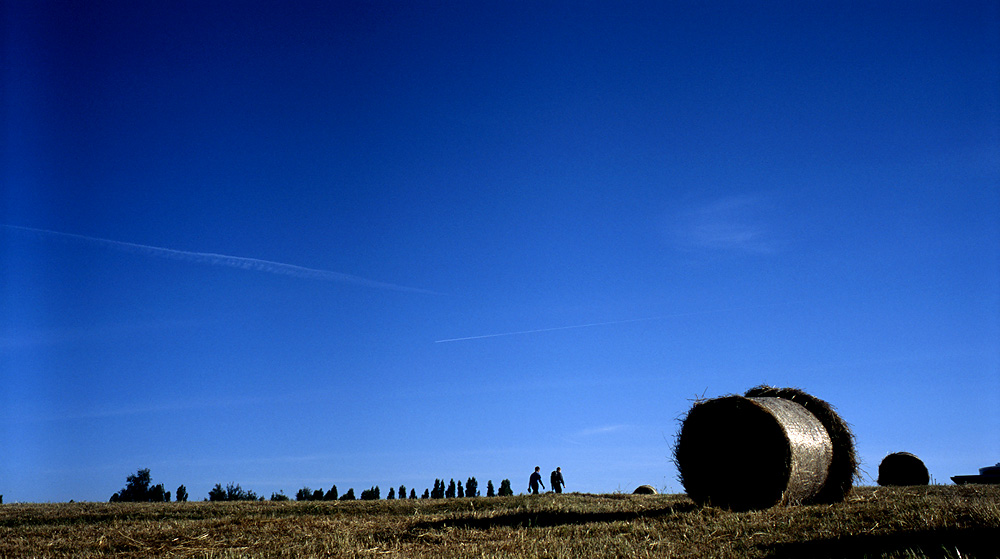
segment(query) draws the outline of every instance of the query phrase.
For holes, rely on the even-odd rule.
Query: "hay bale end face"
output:
[[[928,485],[930,480],[929,473],[924,463],[916,456],[908,452],[896,452],[886,456],[879,465],[879,474],[877,482],[880,486],[897,486]]]
[[[697,403],[684,420],[675,450],[675,457],[680,479],[688,495],[697,503],[742,510],[767,508],[779,504],[791,504],[812,501],[825,484],[833,453],[831,440],[821,422],[800,404],[782,398],[729,396]]]
[[[827,504],[841,502],[846,498],[858,476],[858,459],[855,451],[854,436],[848,424],[838,414],[832,405],[825,401],[796,388],[780,388],[763,385],[752,388],[746,392],[745,397],[776,397],[792,401],[802,406],[822,423],[831,441],[833,453],[825,485],[809,502]]]
[[[653,486],[649,485],[641,485],[634,490],[632,494],[639,495],[655,495],[659,493]]]

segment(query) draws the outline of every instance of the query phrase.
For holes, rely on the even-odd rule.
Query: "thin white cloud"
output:
[[[202,264],[256,271],[305,279],[311,279],[351,284],[380,289],[427,294],[440,294],[430,290],[378,281],[334,271],[310,268],[297,265],[253,258],[202,252],[186,251],[107,239],[76,234],[4,224],[0,226],[10,229],[83,242],[123,251],[149,256]]]
[[[627,425],[610,425],[606,426],[602,426],[587,428],[574,433],[574,437],[588,437],[613,433],[621,431],[627,428]]]
[[[641,318],[592,323],[562,326],[537,329],[479,335],[436,340],[435,343],[444,343],[475,340],[490,338],[530,334],[574,329],[587,328],[599,326],[612,325],[663,319],[664,317],[646,317]]]
[[[677,247],[686,250],[694,250],[756,254],[770,254],[778,251],[781,245],[780,241],[774,236],[773,225],[767,218],[768,205],[759,197],[749,196],[730,196],[707,202],[679,213],[674,220],[673,233],[672,237]]]
[[[535,329],[459,337],[436,340],[435,343],[446,343],[478,340],[501,337],[515,336],[566,330],[577,329],[651,321],[664,320],[683,317],[736,311],[748,309],[766,308],[799,304],[795,300],[790,302],[774,305],[752,306],[736,306],[727,308],[707,309],[696,311],[637,318],[569,325]]]

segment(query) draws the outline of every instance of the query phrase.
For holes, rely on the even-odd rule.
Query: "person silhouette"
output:
[[[540,466],[536,466],[534,470],[529,479],[529,492],[532,494],[539,494],[539,485],[541,484],[542,488],[544,488],[544,484],[541,482],[542,478],[540,473]]]
[[[552,490],[556,493],[562,493],[562,488],[565,484],[561,471],[561,467],[557,467],[555,471],[551,472],[550,477],[550,485]]]

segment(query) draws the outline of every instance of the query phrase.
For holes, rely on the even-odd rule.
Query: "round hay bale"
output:
[[[804,407],[822,423],[832,443],[833,454],[825,485],[809,502],[814,503],[835,503],[842,502],[850,491],[856,479],[859,479],[858,461],[855,449],[855,438],[849,426],[837,413],[832,405],[825,401],[796,388],[779,388],[762,385],[753,388],[746,392],[746,397],[777,397],[792,401]]]
[[[659,493],[653,486],[649,485],[641,485],[634,490],[632,494],[639,495],[655,495]]]
[[[877,483],[881,486],[895,486],[928,485],[930,480],[929,473],[924,463],[914,454],[907,452],[895,452],[886,456],[879,465],[879,473]]]
[[[681,481],[688,495],[698,504],[726,507],[735,510],[746,510],[766,508],[781,504],[793,504],[813,499],[825,484],[832,455],[832,443],[820,421],[800,404],[780,398],[728,396],[698,403],[689,412],[684,420],[675,450],[675,460]]]

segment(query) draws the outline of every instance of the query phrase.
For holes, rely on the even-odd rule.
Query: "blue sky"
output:
[[[140,467],[172,491],[181,483],[198,500],[216,483],[235,482],[262,495],[303,488],[431,487],[435,478],[509,480],[521,492],[533,467],[563,468],[569,491],[608,492],[647,484],[680,493],[670,455],[679,419],[697,398],[740,392],[760,383],[799,387],[831,402],[853,426],[869,484],[883,455],[904,449],[921,457],[938,483],[1000,460],[1000,11],[995,2],[635,2],[102,2],[4,2],[3,6],[3,140],[0,200],[0,491],[6,501],[107,500]]]

